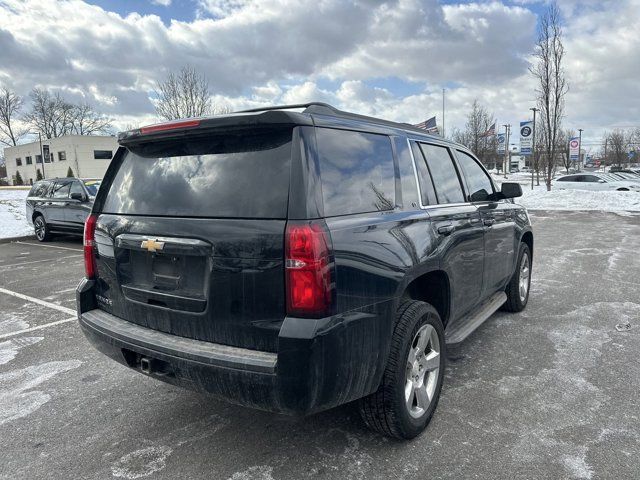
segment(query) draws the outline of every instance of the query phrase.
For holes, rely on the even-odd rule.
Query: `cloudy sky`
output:
[[[155,83],[187,63],[207,75],[216,103],[236,109],[271,104],[320,100],[360,113],[416,123],[436,114],[441,121],[442,87],[447,89],[446,129],[464,124],[464,117],[475,97],[493,111],[501,125],[526,119],[535,100],[535,84],[528,71],[538,18],[546,7],[546,1],[524,0],[483,1],[425,0],[145,0],[0,0],[0,83],[26,95],[34,85],[60,92],[71,100],[85,100],[115,119],[116,127],[156,122],[152,100]],[[565,126],[585,129],[585,144],[598,141],[605,128],[640,125],[640,0],[559,0],[565,22],[566,68],[571,89],[567,97]]]

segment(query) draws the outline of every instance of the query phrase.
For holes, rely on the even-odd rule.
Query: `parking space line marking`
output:
[[[73,317],[67,319],[56,321],[41,325],[29,328],[14,332],[11,332],[0,335],[0,340],[8,338],[22,334],[31,332],[39,330],[53,326],[77,320],[77,317]]]
[[[44,259],[26,262],[23,262],[15,264],[0,264],[0,269],[1,269],[9,267],[14,267],[32,264],[50,261],[61,260],[82,256],[82,254],[74,254],[76,255],[71,255],[63,257],[57,258]]]
[[[11,296],[25,300],[47,307],[72,315],[76,315],[76,311],[72,309],[53,303],[49,302],[22,294],[0,287],[0,293],[4,293]]]
[[[17,241],[13,243],[15,243],[25,245],[41,247],[48,248],[53,248],[69,250],[78,252],[82,252],[82,249],[73,248],[69,247],[65,247],[56,245],[48,245],[31,243],[29,242]]]

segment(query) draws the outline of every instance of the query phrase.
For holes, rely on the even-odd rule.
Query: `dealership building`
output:
[[[102,178],[118,146],[116,136],[95,136],[67,135],[61,137],[32,142],[4,149],[4,154],[8,179],[15,185],[16,174],[19,172],[24,184],[29,184],[35,182],[37,177],[37,169],[41,172],[44,178],[66,177],[70,166],[75,177],[84,178]]]

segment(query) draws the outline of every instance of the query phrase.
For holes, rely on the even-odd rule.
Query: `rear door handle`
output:
[[[452,225],[445,225],[438,227],[437,231],[438,233],[446,236],[447,235],[451,234],[454,230],[454,226]]]
[[[491,226],[495,224],[495,219],[493,218],[487,218],[483,219],[484,226]]]

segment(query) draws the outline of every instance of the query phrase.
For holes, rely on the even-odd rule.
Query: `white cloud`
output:
[[[88,100],[122,124],[153,118],[153,106],[149,97],[156,84],[168,72],[189,63],[207,76],[214,92],[214,103],[237,109],[279,103],[295,103],[315,100],[331,102],[342,108],[401,121],[417,122],[441,111],[441,87],[447,87],[447,126],[462,125],[470,104],[478,97],[504,123],[514,123],[527,117],[534,102],[535,86],[527,69],[535,38],[536,15],[527,8],[533,4],[538,11],[544,2],[519,1],[517,6],[492,0],[441,5],[437,0],[199,0],[197,20],[164,22],[159,16],[132,14],[124,17],[78,0],[60,0],[53,5],[47,0],[0,0],[0,81],[25,95],[35,85],[62,92],[74,100]],[[565,124],[586,129],[585,135],[598,135],[603,127],[639,122],[640,72],[640,39],[636,28],[640,21],[640,0],[559,0],[565,19],[567,58],[566,68],[570,83]]]
[[[171,5],[172,1],[173,0],[151,0],[151,3],[158,5],[167,7]]]

